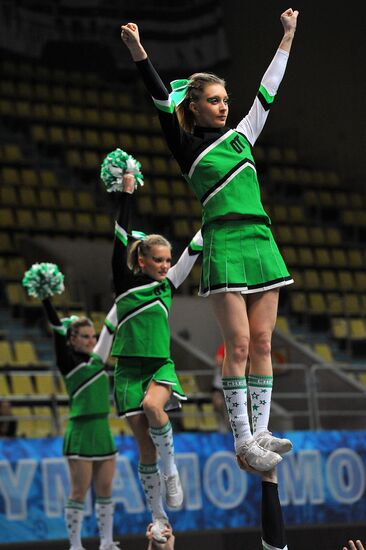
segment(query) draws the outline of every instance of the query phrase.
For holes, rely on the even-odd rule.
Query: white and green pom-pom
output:
[[[60,271],[57,265],[52,263],[34,263],[28,271],[25,272],[22,282],[29,296],[32,296],[42,300],[55,294],[61,294],[64,290],[64,276]]]
[[[141,167],[141,163],[139,162],[130,155],[122,150],[118,148],[106,156],[102,163],[100,176],[108,192],[122,191],[123,187],[123,175],[126,173],[130,173],[134,175],[135,179],[135,188],[139,185],[143,185],[143,176],[140,171]]]

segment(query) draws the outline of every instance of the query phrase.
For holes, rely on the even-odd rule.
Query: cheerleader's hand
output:
[[[138,26],[134,23],[130,22],[125,25],[121,25],[121,37],[122,41],[126,46],[129,50],[131,54],[134,61],[141,61],[147,57],[146,53],[142,46],[140,39]]]
[[[355,544],[351,539],[349,542],[348,540],[348,546],[343,547],[343,550],[365,550],[363,544],[360,540],[356,540]]]
[[[135,188],[135,179],[134,175],[129,173],[125,173],[123,176],[123,192],[126,192],[131,194],[134,192]]]
[[[295,11],[290,8],[283,12],[280,17],[282,25],[285,33],[294,34],[296,29],[297,23],[297,18],[299,14],[299,13],[296,9]]]

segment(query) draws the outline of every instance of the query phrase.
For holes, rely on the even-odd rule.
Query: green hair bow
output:
[[[132,230],[131,234],[134,239],[139,240],[145,240],[146,236],[148,236],[144,232],[136,230]]]
[[[172,91],[169,95],[169,97],[172,103],[176,106],[178,106],[184,99],[186,95],[188,88],[189,85],[191,81],[188,79],[177,79],[179,80],[175,80],[170,83],[172,90]]]

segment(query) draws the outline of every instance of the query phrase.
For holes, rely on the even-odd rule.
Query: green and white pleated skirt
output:
[[[209,223],[203,229],[203,257],[199,296],[207,297],[211,294],[223,292],[239,292],[245,294],[260,292],[288,285],[294,282],[279,251],[270,229],[266,224],[254,223],[241,219],[239,220],[220,220]]]

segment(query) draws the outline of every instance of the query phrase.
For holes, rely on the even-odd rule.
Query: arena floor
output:
[[[321,526],[312,526],[287,530],[289,550],[341,550],[350,538],[366,541],[366,524],[356,524],[354,525],[341,525],[336,527],[327,525]],[[229,531],[213,531],[201,533],[194,532],[177,534],[175,550],[224,550],[261,550],[259,530],[231,530]],[[56,550],[66,550],[70,547],[65,539],[57,541],[49,541],[0,545],[0,550]],[[147,542],[143,537],[127,536],[120,538],[121,550],[147,550]],[[98,539],[85,538],[83,543],[86,550],[99,550]]]

